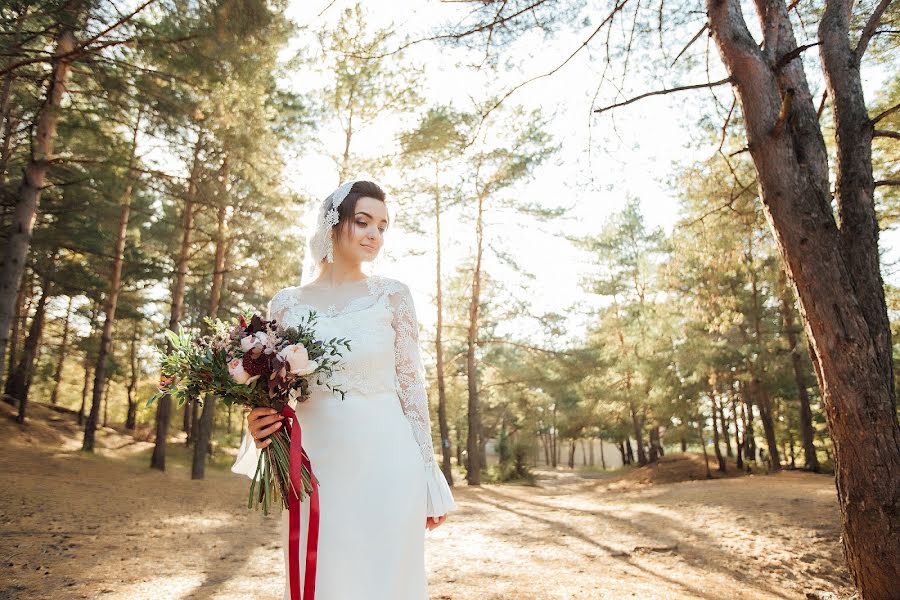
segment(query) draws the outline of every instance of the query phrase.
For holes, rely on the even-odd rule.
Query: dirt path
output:
[[[460,507],[441,528],[427,534],[427,559],[432,600],[651,598],[755,599],[803,598],[806,592],[830,591],[846,597],[850,591],[840,552],[834,485],[829,477],[798,473],[644,486],[589,479],[575,474],[544,472],[538,488],[514,486],[457,487],[454,493]],[[7,421],[0,429],[0,599],[70,598],[139,599],[280,599],[283,555],[276,539],[277,519],[244,509],[248,480],[226,471],[231,459],[225,455],[204,481],[191,481],[184,450],[173,446],[173,463],[166,474],[147,470],[149,446],[105,431],[97,439],[109,448],[87,457],[70,446],[56,453],[40,452]]]

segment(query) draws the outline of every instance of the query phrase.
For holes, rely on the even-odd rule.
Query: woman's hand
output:
[[[438,517],[427,517],[425,525],[426,529],[431,530],[435,529],[443,523],[446,519],[448,515],[443,515]]]
[[[256,448],[261,449],[266,447],[272,442],[271,438],[264,439],[272,433],[276,431],[281,427],[284,416],[277,412],[275,409],[266,407],[256,407],[249,412],[247,416],[248,429],[255,442]]]

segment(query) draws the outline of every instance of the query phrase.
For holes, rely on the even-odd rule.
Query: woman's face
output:
[[[357,202],[353,219],[335,246],[335,259],[339,256],[345,260],[356,263],[375,259],[384,242],[383,235],[389,224],[389,218],[385,203],[374,198],[368,197],[360,197]]]

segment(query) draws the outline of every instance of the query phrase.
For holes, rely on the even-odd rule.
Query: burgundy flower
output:
[[[242,362],[244,369],[250,376],[261,375],[265,374],[269,369],[269,362],[270,356],[261,352],[254,358],[252,351],[244,354],[242,360]]]

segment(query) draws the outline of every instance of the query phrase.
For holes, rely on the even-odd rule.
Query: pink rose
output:
[[[307,375],[315,371],[319,366],[317,361],[309,359],[308,353],[305,347],[301,344],[292,344],[279,351],[278,356],[287,363],[290,372],[295,375],[302,376]]]
[[[259,374],[251,377],[243,367],[243,363],[241,358],[235,358],[228,362],[228,369],[230,374],[237,384],[249,384],[259,378]]]

